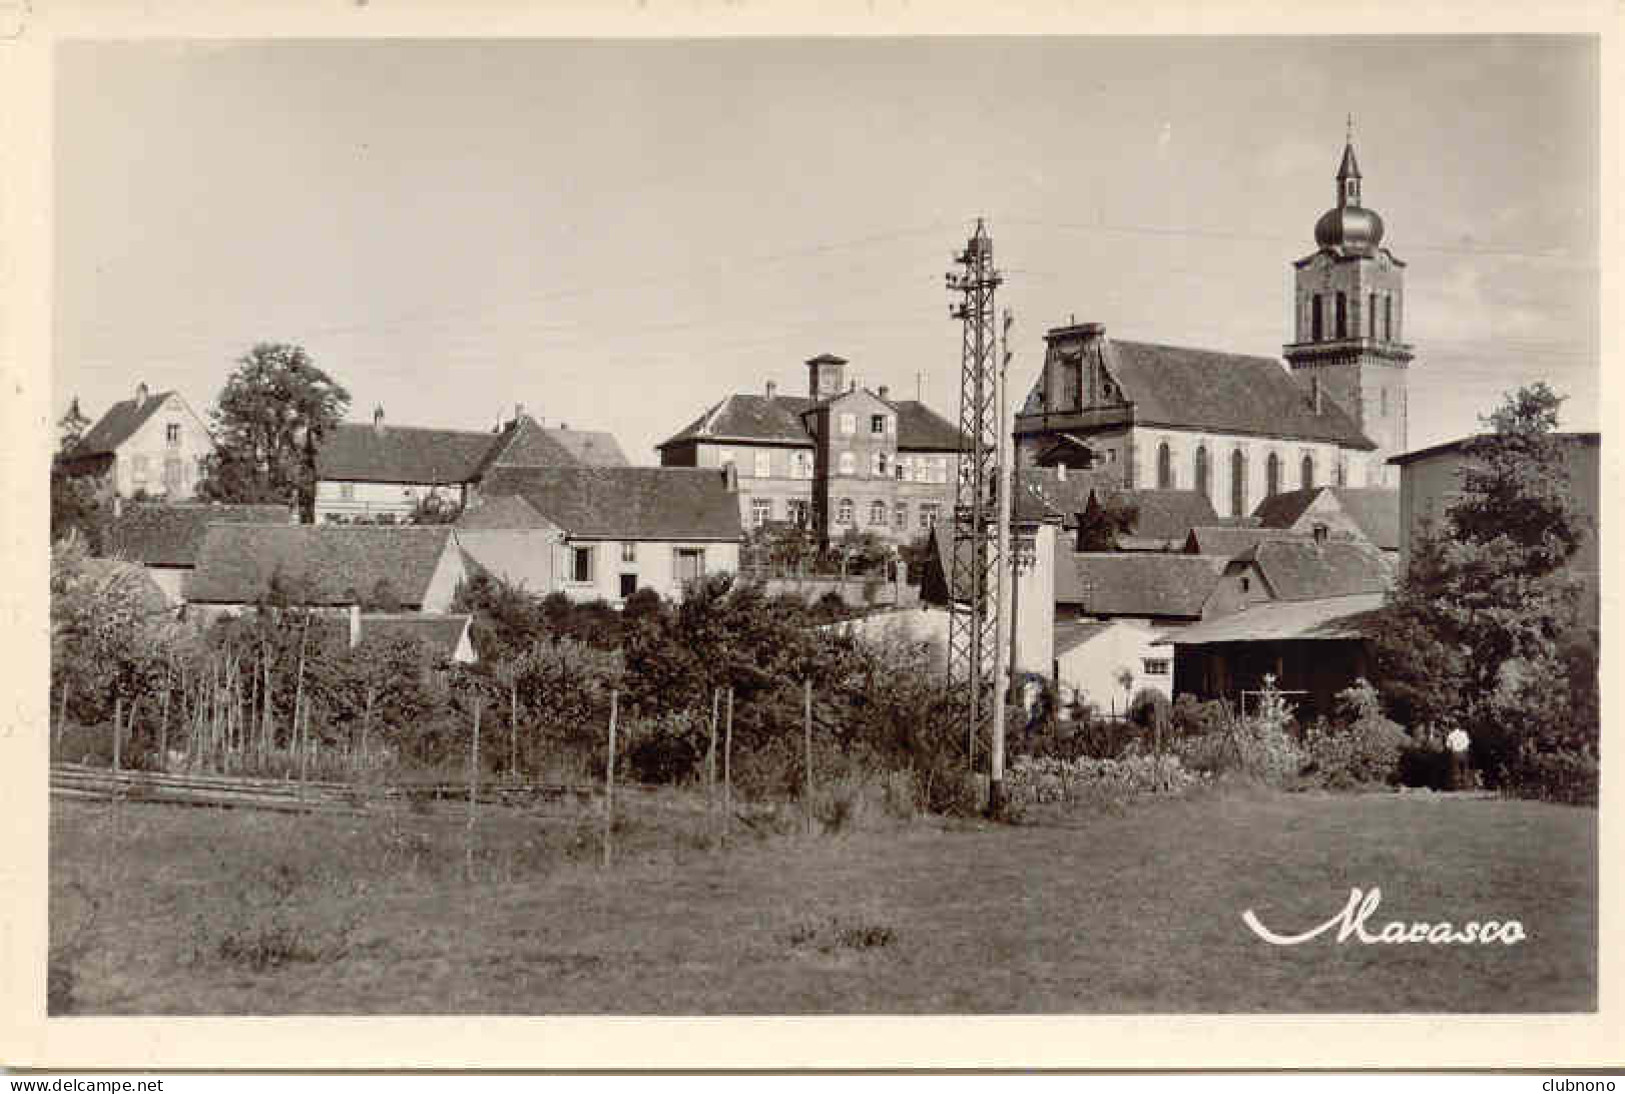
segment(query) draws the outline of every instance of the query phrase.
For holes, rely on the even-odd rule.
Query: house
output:
[[[499,467],[487,475],[457,525],[460,542],[476,565],[543,595],[558,591],[579,602],[601,599],[620,605],[638,589],[649,588],[665,597],[679,597],[687,583],[708,573],[737,572],[743,534],[736,495],[737,479],[730,471],[702,468],[648,467]]]
[[[196,606],[206,614],[233,613],[269,599],[284,598],[288,603],[328,609],[345,609],[358,604],[372,610],[387,609],[436,614],[447,612],[468,570],[453,528],[443,525],[393,527],[325,525],[208,524],[197,555],[195,568],[185,586],[188,607]]]
[[[1427,525],[1441,523],[1460,492],[1460,476],[1471,461],[1468,451],[1469,437],[1395,456],[1391,461],[1399,470],[1399,558],[1401,573],[1408,566],[1412,542]],[[1600,614],[1600,434],[1592,432],[1554,433],[1565,454],[1569,495],[1590,526],[1591,532],[1584,537],[1570,565],[1585,583],[1584,612],[1594,625]]]
[[[1090,702],[1103,714],[1125,713],[1133,696],[1146,689],[1157,691],[1171,699],[1173,678],[1171,650],[1155,644],[1162,630],[1132,619],[1104,620],[1070,620],[1054,624],[1055,678],[1061,703]]]
[[[341,423],[318,449],[315,518],[317,523],[396,522],[411,518],[421,506],[444,506],[454,511],[466,505],[473,489],[495,468],[507,466],[626,466],[627,460],[610,433],[544,427],[520,407],[512,419],[493,432],[392,425],[385,422],[382,406],[375,409],[371,424]]]
[[[1366,593],[1264,604],[1165,634],[1157,642],[1164,648],[1172,647],[1174,664],[1173,686],[1176,694],[1190,694],[1201,700],[1225,699],[1243,709],[1268,675],[1296,706],[1300,720],[1334,712],[1336,693],[1371,675],[1372,659],[1369,640],[1374,618],[1383,605],[1383,593]]]
[[[284,505],[233,505],[214,503],[132,503],[122,506],[108,527],[105,545],[106,554],[142,565],[173,607],[185,602],[185,582],[193,571],[208,525],[218,523],[285,525],[298,522],[296,510]]]
[[[1222,557],[1143,552],[1061,552],[1057,559],[1054,597],[1057,621],[1080,619],[1101,620],[1123,618],[1163,627],[1188,625],[1224,611],[1214,597],[1229,560]]]
[[[1190,529],[1196,526],[1218,524],[1218,518],[1208,497],[1199,490],[1168,489],[1107,490],[1090,490],[1086,505],[1078,525],[1078,550],[1084,551],[1092,549],[1086,541],[1094,529],[1099,528],[1105,509],[1110,505],[1128,507],[1134,514],[1128,526],[1113,537],[1116,550],[1157,551],[1177,551],[1182,548]]]
[[[365,641],[387,642],[406,640],[419,642],[436,661],[472,665],[478,659],[471,640],[472,614],[433,615],[408,612],[366,612],[353,605],[350,614],[350,646],[355,646]]]
[[[952,514],[961,438],[958,428],[917,400],[894,400],[885,385],[871,391],[845,379],[846,359],[826,353],[808,360],[808,396],[780,394],[774,381],[767,382],[764,394],[734,393],[717,403],[657,447],[664,467],[717,468],[733,464],[741,481],[737,501],[744,526],[750,530],[780,520],[815,529],[824,542],[850,531],[870,532],[895,543],[912,541]]]
[[[1310,534],[1318,527],[1357,538],[1384,552],[1396,554],[1399,550],[1400,496],[1398,489],[1382,487],[1336,487],[1324,486],[1285,492],[1265,498],[1253,512],[1254,521],[1263,528]]]
[[[139,383],[132,398],[115,403],[60,460],[59,466],[69,475],[105,479],[117,498],[158,497],[179,501],[193,497],[204,473],[205,460],[214,452],[214,443],[207,427],[182,396],[174,391],[151,393],[145,383]]]
[[[1335,203],[1314,226],[1315,251],[1293,262],[1293,334],[1280,359],[1108,337],[1104,323],[1074,321],[1047,331],[1044,362],[1014,423],[1023,458],[1043,464],[1114,471],[1126,488],[1196,489],[1228,518],[1245,519],[1266,496],[1328,484],[1353,487],[1390,485],[1386,459],[1406,449],[1408,369],[1413,348],[1402,340],[1404,263],[1385,246],[1383,219],[1361,201],[1362,179],[1350,139],[1336,175]]]
[[[1264,539],[1229,560],[1214,592],[1212,617],[1242,610],[1267,601],[1293,601],[1385,592],[1393,582],[1393,569],[1382,553],[1363,541],[1350,539],[1336,540],[1323,536],[1306,540]]]

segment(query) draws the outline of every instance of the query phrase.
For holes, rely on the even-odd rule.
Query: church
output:
[[[1281,359],[1112,339],[1101,322],[1074,323],[1047,331],[1044,367],[1015,418],[1015,437],[1021,463],[1104,471],[1127,488],[1199,490],[1223,517],[1246,519],[1268,496],[1318,486],[1395,487],[1389,457],[1406,452],[1406,385],[1412,347],[1403,341],[1403,264],[1384,244],[1382,217],[1362,204],[1361,177],[1350,132],[1336,176],[1336,203],[1314,225],[1315,251],[1295,263],[1294,331]]]

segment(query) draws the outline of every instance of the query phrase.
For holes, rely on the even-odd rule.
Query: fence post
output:
[[[608,752],[606,770],[606,785],[605,814],[603,836],[603,864],[606,868],[610,866],[612,859],[612,834],[614,814],[614,776],[616,752],[616,735],[618,712],[618,690],[612,689],[608,741]]]
[[[708,833],[708,838],[714,842],[716,837],[716,803],[715,792],[716,770],[716,751],[721,693],[721,689],[714,688],[711,715],[709,726],[709,740],[706,761],[706,806]]]
[[[804,683],[804,718],[805,764],[804,779],[805,819],[807,834],[811,835],[814,829],[813,804],[812,702],[812,691],[811,682],[808,678]]]
[[[477,812],[477,790],[479,775],[479,747],[482,706],[482,698],[477,692],[474,699],[474,714],[469,775],[468,812],[465,835],[465,877],[471,884],[474,877],[474,836]]]
[[[724,784],[723,799],[724,810],[723,819],[723,846],[726,847],[731,827],[731,733],[733,717],[734,699],[733,689],[731,685],[727,689],[723,761]]]
[[[120,769],[120,737],[122,718],[122,696],[116,696],[112,735],[112,770],[116,772]]]

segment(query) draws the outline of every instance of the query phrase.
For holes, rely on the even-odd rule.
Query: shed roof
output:
[[[1168,632],[1153,643],[1161,645],[1198,645],[1231,642],[1298,640],[1349,640],[1369,637],[1384,599],[1380,592],[1289,602],[1272,602],[1253,605],[1242,611]]]
[[[212,524],[208,526],[185,592],[189,602],[241,604],[254,603],[269,593],[273,579],[284,583],[310,605],[348,605],[370,596],[384,582],[401,605],[422,605],[441,558],[453,541],[450,526],[381,526]]]

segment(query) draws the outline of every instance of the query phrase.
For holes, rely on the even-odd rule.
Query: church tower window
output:
[[[1368,295],[1368,309],[1366,317],[1366,337],[1373,339],[1377,338],[1377,294],[1373,292]]]
[[[1340,339],[1348,337],[1348,318],[1347,297],[1345,293],[1340,291],[1336,295],[1336,337]]]
[[[1266,496],[1272,496],[1280,492],[1280,459],[1276,453],[1272,452],[1268,456],[1266,462]]]
[[[1194,464],[1195,489],[1205,496],[1209,496],[1209,478],[1208,455],[1205,445],[1199,445],[1195,453]]]
[[[1311,316],[1311,340],[1318,342],[1323,338],[1323,297],[1319,294],[1315,294],[1312,299]]]
[[[1392,296],[1385,296],[1383,301],[1384,305],[1384,340],[1393,340],[1392,315]]]
[[[1165,441],[1159,445],[1157,461],[1157,489],[1170,489],[1174,488],[1174,482],[1171,450],[1169,444]]]

